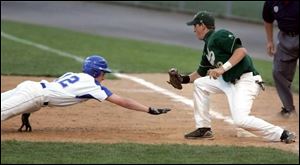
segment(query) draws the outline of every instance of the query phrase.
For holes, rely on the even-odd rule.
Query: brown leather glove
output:
[[[168,71],[169,77],[169,81],[166,81],[170,84],[175,88],[178,89],[180,89],[181,91],[182,87],[182,81],[183,79],[176,68],[172,68]]]

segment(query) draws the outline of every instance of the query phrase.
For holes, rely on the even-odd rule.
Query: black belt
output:
[[[243,72],[242,75],[241,75],[238,77],[230,81],[233,85],[234,84],[239,80],[240,80],[240,78],[243,74],[248,73],[253,71],[251,71],[247,70]]]
[[[40,83],[42,87],[42,88],[46,88],[46,87],[45,83]]]
[[[299,32],[282,32],[285,34],[291,37],[295,37],[299,35]]]
[[[42,88],[46,88],[46,87],[45,83],[40,83],[42,87]],[[48,105],[48,102],[44,102],[43,105],[46,106]]]
[[[264,92],[265,89],[264,83],[265,82],[261,81],[256,80],[255,83],[257,83]],[[234,80],[229,81],[233,84],[237,84],[235,83],[241,78],[239,77]],[[242,74],[248,73],[251,71],[246,71]],[[253,72],[253,76],[259,75],[254,73]]]

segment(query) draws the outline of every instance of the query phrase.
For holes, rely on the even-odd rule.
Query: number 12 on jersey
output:
[[[77,76],[71,76],[71,77],[61,80],[60,80],[57,82],[61,84],[64,89],[66,87],[70,84],[72,84],[78,81],[79,79],[79,77]]]

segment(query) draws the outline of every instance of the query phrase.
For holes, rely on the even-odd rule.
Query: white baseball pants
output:
[[[211,128],[211,120],[209,112],[209,95],[217,93],[224,93],[227,97],[229,105],[232,118],[236,126],[237,126],[252,132],[258,134],[271,141],[280,141],[280,139],[283,129],[279,127],[269,123],[259,118],[249,115],[252,107],[253,102],[255,98],[259,93],[260,87],[255,81],[261,79],[260,75],[253,76],[252,72],[249,72],[242,75],[240,79],[234,84],[225,82],[221,76],[217,79],[209,78],[209,76],[199,78],[194,81],[194,91],[193,95],[194,99],[194,115],[197,128],[206,127]]]
[[[40,83],[38,82],[29,81],[25,81],[20,84],[14,89],[1,93],[1,121],[3,121],[20,114],[26,113],[30,113],[38,110],[42,107],[44,102],[43,89]]]

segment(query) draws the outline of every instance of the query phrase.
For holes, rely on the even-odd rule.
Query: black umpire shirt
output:
[[[294,0],[289,1],[285,0],[272,0],[270,1],[266,1],[264,4],[262,15],[265,22],[271,23],[275,20],[276,20],[278,24],[278,28],[282,31],[288,33],[299,33],[299,2],[298,0],[292,1]]]

